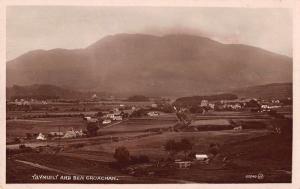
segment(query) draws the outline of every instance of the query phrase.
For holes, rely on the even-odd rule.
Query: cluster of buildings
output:
[[[72,127],[71,129],[65,132],[59,132],[61,131],[55,132],[51,132],[46,135],[42,133],[39,133],[36,138],[38,140],[46,140],[50,138],[54,139],[55,138],[75,138],[82,137],[86,135],[82,130],[74,130]]]
[[[22,99],[16,99],[13,101],[7,101],[7,105],[11,105],[24,106],[29,106],[33,104],[41,104],[45,105],[48,104],[46,100],[38,100],[32,99],[28,100]]]
[[[151,117],[156,117],[160,115],[160,113],[156,111],[151,111],[146,114]]]
[[[210,159],[209,155],[205,154],[195,154],[194,161],[183,161],[179,159],[175,160],[175,162],[174,162],[177,168],[181,169],[190,168],[193,164],[197,163],[204,164],[208,164],[210,160]]]
[[[120,111],[119,108],[115,108],[111,111],[107,112],[101,112],[105,114],[103,115],[99,118],[100,117],[95,118],[91,117],[84,117],[85,120],[89,123],[98,123],[102,121],[103,126],[104,125],[112,123],[114,121],[122,121],[129,113],[126,112],[128,111]]]
[[[243,99],[229,100],[213,101],[209,102],[208,100],[202,100],[199,106],[197,107],[203,108],[207,110],[231,110],[235,111],[254,108],[259,109],[262,111],[267,111],[271,109],[274,109],[279,108],[283,106],[283,103],[279,100],[278,99],[266,100],[252,99],[254,98],[250,99]]]

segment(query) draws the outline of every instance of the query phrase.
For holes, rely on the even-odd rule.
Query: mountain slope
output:
[[[271,84],[256,86],[247,87],[231,91],[235,94],[239,97],[242,98],[253,98],[272,99],[281,99],[292,98],[292,91],[293,87],[292,83],[274,83],[272,84]]]
[[[45,83],[72,88],[78,90],[98,90],[127,95],[135,94],[156,95],[176,96],[206,94],[216,92],[227,91],[231,89],[260,84],[286,82],[292,82],[292,59],[288,57],[269,52],[261,49],[244,45],[232,45],[222,44],[206,38],[188,35],[168,35],[160,37],[140,34],[120,34],[109,36],[102,39],[84,49],[67,50],[63,49],[55,49],[47,51],[40,50],[27,53],[7,63],[7,86],[15,84],[22,85],[29,85],[35,83]]]

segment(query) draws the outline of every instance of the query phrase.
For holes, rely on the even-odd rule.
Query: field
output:
[[[188,183],[192,182],[201,183],[230,183],[261,182],[265,183],[274,182],[291,182],[292,142],[291,129],[278,136],[269,127],[281,125],[288,129],[292,127],[291,122],[286,120],[278,120],[265,113],[239,112],[209,112],[205,115],[199,114],[192,116],[198,130],[190,130],[176,131],[169,129],[178,123],[174,113],[166,113],[156,117],[145,117],[127,119],[110,126],[106,126],[98,131],[98,136],[72,139],[61,139],[59,143],[63,150],[54,152],[50,149],[58,148],[58,140],[38,141],[34,140],[22,141],[27,147],[36,148],[40,146],[45,146],[45,150],[38,153],[34,151],[18,152],[19,144],[12,143],[16,137],[25,137],[27,133],[46,133],[60,130],[64,132],[72,128],[78,130],[87,128],[82,118],[76,116],[70,117],[60,117],[21,119],[13,119],[7,120],[7,149],[12,151],[8,154],[7,163],[7,182],[12,183],[16,182],[31,183],[37,182],[30,177],[34,174],[87,175],[118,176],[118,180],[112,183]],[[220,147],[220,153],[207,165],[194,165],[190,169],[164,168],[153,168],[156,174],[149,176],[142,175],[136,176],[131,175],[113,166],[115,161],[114,156],[115,149],[122,146],[126,147],[132,156],[146,155],[153,165],[159,162],[164,162],[171,154],[165,150],[165,144],[170,139],[177,141],[188,138],[193,144],[192,151],[199,153],[209,153],[210,145],[217,143]],[[232,122],[242,124],[244,129],[236,131],[232,129]],[[256,175],[260,173],[264,175],[264,179],[247,178],[247,175]],[[109,183],[113,181],[81,181],[86,183]],[[174,158],[181,159],[185,158],[185,153],[177,153]],[[44,181],[47,182],[57,182],[76,183],[81,182],[73,180],[69,181]],[[21,175],[17,172],[25,170],[25,174]],[[209,130],[200,130],[204,128]]]

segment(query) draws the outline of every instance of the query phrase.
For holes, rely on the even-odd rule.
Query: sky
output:
[[[97,41],[105,36],[121,33],[141,33],[157,35],[163,35],[180,33],[184,33],[207,37],[220,42],[225,43],[245,44],[262,48],[270,51],[289,56],[292,56],[292,43],[293,39],[292,32],[292,10],[283,8],[215,8],[193,7],[98,7],[54,6],[8,6],[6,14],[6,50],[7,60],[11,60],[29,51],[39,49],[43,49],[47,50],[57,48],[75,49],[80,48],[84,48]]]

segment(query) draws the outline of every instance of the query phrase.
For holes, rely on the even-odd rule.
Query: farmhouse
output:
[[[74,138],[84,136],[84,134],[82,130],[78,131],[77,131],[72,128],[71,130],[67,131],[63,137],[64,138]]]
[[[115,115],[114,113],[109,113],[108,115],[107,113],[105,117],[110,119],[114,119]]]
[[[102,124],[107,124],[111,123],[111,120],[109,119],[107,119],[103,121]]]
[[[45,134],[44,136],[42,133],[39,133],[39,134],[36,139],[39,140],[46,140]]]
[[[213,103],[209,103],[208,106],[210,109],[214,110],[215,106],[215,104]]]
[[[233,130],[238,131],[242,130],[242,126],[236,126],[238,127],[234,127]]]
[[[62,137],[65,138],[76,138],[76,133],[73,129],[71,130],[66,132],[64,136]]]
[[[191,161],[175,161],[175,164],[178,168],[183,169],[191,167],[192,163]]]
[[[113,120],[120,121],[123,119],[121,115],[115,115],[113,119]]]
[[[201,161],[205,161],[209,159],[208,155],[206,154],[196,154],[195,156],[196,160]]]
[[[159,116],[159,113],[157,112],[148,112],[147,115],[151,117],[154,117]]]
[[[77,137],[80,137],[85,135],[82,130],[78,130],[80,131],[75,131]]]
[[[116,115],[120,115],[121,113],[121,112],[118,108],[114,108],[113,110],[113,114]]]
[[[207,107],[208,105],[208,100],[202,100],[200,106],[201,107]]]

